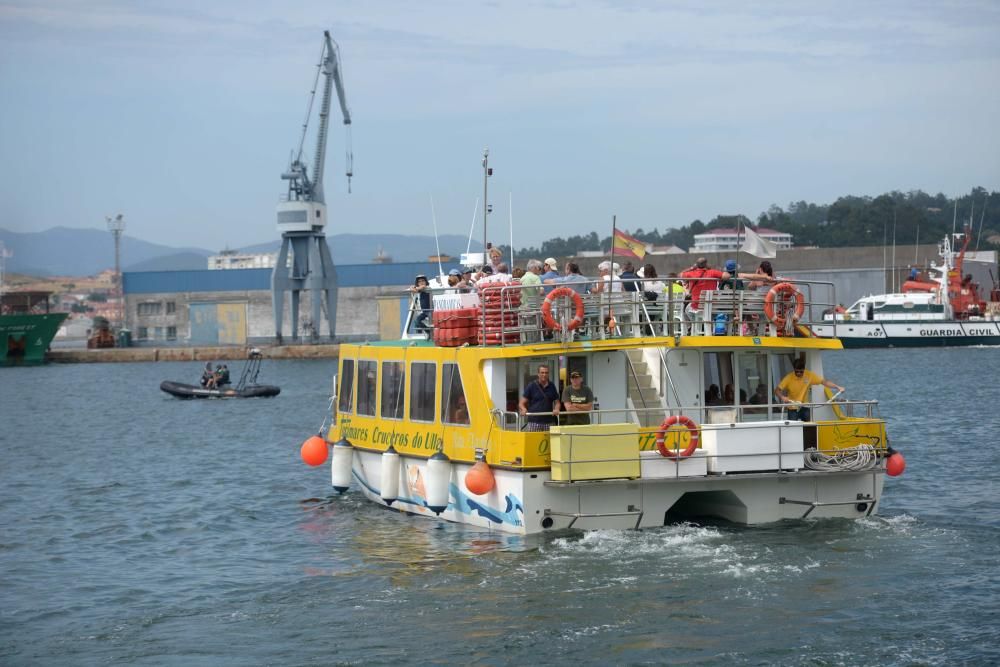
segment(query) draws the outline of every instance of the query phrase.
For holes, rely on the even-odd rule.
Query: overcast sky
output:
[[[354,191],[348,196],[344,174],[345,134],[335,105],[325,180],[331,234],[342,232],[430,233],[432,195],[440,232],[468,235],[476,198],[482,194],[481,153],[488,146],[492,156],[490,239],[507,241],[508,197],[512,197],[515,245],[534,245],[548,237],[609,231],[612,213],[626,230],[674,227],[723,214],[757,214],[796,199],[826,204],[843,194],[876,195],[895,189],[963,194],[976,185],[1000,189],[1000,1],[964,2],[600,2],[596,1],[502,2],[441,1],[151,2],[0,0],[0,228],[37,232],[53,226],[104,227],[105,214],[124,213],[128,235],[159,243],[221,249],[278,239],[274,208],[286,185],[279,178],[298,140],[325,28],[339,42],[353,123]]]

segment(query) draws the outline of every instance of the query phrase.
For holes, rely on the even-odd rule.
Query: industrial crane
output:
[[[350,134],[351,117],[346,101],[338,46],[325,30],[322,50],[297,151],[281,178],[288,181],[288,193],[277,206],[277,226],[282,235],[282,243],[272,276],[272,296],[277,340],[281,344],[285,292],[291,292],[290,310],[292,339],[297,342],[299,331],[298,321],[300,294],[302,290],[311,290],[312,313],[307,333],[313,343],[319,338],[321,305],[325,302],[329,336],[334,339],[336,318],[337,283],[332,260],[323,230],[326,224],[326,206],[323,183],[332,90],[336,88],[344,124],[347,128],[346,172],[349,192],[353,168]],[[320,75],[324,77],[314,158],[310,176],[303,154],[308,128]],[[292,254],[289,264],[289,249]]]

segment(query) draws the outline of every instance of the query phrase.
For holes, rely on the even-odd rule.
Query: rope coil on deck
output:
[[[820,471],[863,471],[873,468],[878,460],[875,448],[867,443],[854,447],[838,450],[829,455],[819,451],[806,451],[805,464],[807,468]]]

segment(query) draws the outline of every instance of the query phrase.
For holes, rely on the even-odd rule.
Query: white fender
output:
[[[391,446],[381,455],[381,465],[380,484],[381,488],[380,495],[385,502],[390,505],[397,499],[399,490],[400,464],[400,457],[394,448]]]
[[[443,452],[439,451],[427,460],[427,472],[426,499],[428,508],[438,514],[447,509],[449,502],[452,466],[449,458]]]
[[[344,493],[350,486],[352,475],[354,449],[348,440],[343,438],[334,444],[331,465],[331,479],[333,488],[339,493]]]

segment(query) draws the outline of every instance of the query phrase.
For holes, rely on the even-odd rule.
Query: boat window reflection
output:
[[[444,392],[441,409],[442,422],[461,425],[470,425],[468,406],[461,376],[458,365],[453,363],[445,363],[442,368],[442,387]]]
[[[410,369],[411,373],[410,390],[410,419],[415,421],[434,422],[435,415],[436,363],[413,362]]]
[[[358,362],[358,385],[357,414],[371,416],[376,416],[377,362],[372,360],[363,360]]]
[[[354,372],[355,364],[353,359],[343,359],[341,364],[339,395],[338,402],[338,412],[345,413],[352,413],[354,388]]]
[[[382,363],[381,412],[381,417],[389,419],[402,419],[404,414],[403,405],[403,398],[405,382],[405,373],[402,361],[387,361]]]

